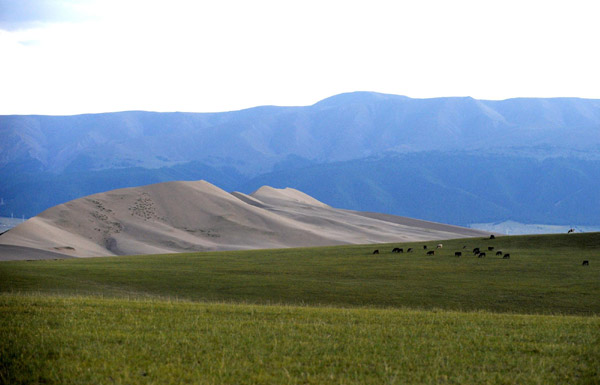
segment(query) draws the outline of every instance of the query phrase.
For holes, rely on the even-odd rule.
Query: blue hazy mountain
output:
[[[352,209],[377,211],[457,224],[511,219],[525,222],[599,224],[598,203],[600,144],[600,100],[564,98],[491,101],[462,98],[413,99],[408,97],[367,92],[357,92],[333,96],[311,106],[295,107],[264,106],[239,111],[216,113],[161,113],[137,111],[69,116],[0,116],[0,193],[5,205],[0,207],[0,215],[32,216],[49,207],[80,196],[111,189],[172,180],[204,179],[225,189],[249,192],[261,183],[279,187],[295,187],[331,205]]]

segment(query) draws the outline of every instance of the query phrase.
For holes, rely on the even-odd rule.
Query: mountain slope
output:
[[[500,218],[508,218],[518,222],[575,225],[594,225],[599,223],[600,209],[600,161],[562,158],[538,160],[526,157],[459,153],[417,153],[331,163],[264,174],[249,181],[238,187],[242,191],[251,191],[263,185],[278,187],[289,186],[303,191],[320,200],[340,208],[379,212],[439,222],[463,225],[496,221]]]
[[[0,116],[0,167],[13,164],[27,164],[38,171],[62,172],[73,168],[91,170],[136,166],[150,168],[169,166],[179,162],[201,161],[207,164],[229,164],[251,176],[271,170],[274,165],[294,156],[314,162],[328,162],[355,159],[388,151],[405,152],[436,150],[493,149],[546,147],[554,152],[575,151],[595,152],[600,147],[600,100],[566,98],[544,99],[512,99],[501,101],[490,101],[461,98],[412,99],[401,96],[360,92],[335,96],[307,107],[259,107],[240,111],[217,113],[159,113],[138,111],[74,116]]]
[[[0,236],[0,244],[27,247],[81,257],[112,255],[168,253],[172,252],[313,246],[343,244],[357,244],[442,239],[488,235],[484,232],[453,226],[420,222],[408,222],[392,217],[378,217],[332,208],[297,190],[263,187],[250,195],[239,193],[230,194],[205,181],[191,182],[171,182],[133,188],[115,190],[82,198],[51,208]]]

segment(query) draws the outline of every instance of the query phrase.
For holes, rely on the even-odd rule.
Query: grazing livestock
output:
[[[467,246],[465,245],[464,244],[463,249],[466,249]]]
[[[413,248],[408,248],[407,251],[407,253],[413,252]]]
[[[476,247],[478,248],[474,248],[473,250],[473,254],[478,254],[480,252],[480,248]]]
[[[427,249],[427,245],[423,245],[423,248],[424,250]]]
[[[432,251],[428,251],[427,254],[428,255],[434,255],[435,253],[435,251],[431,250]]]
[[[397,248],[397,247],[393,249],[392,252],[395,253],[403,253],[403,249],[401,248]]]
[[[503,259],[510,259],[510,254],[506,253],[508,254],[504,254]]]
[[[491,240],[495,239],[495,235],[491,234],[493,235],[490,235],[489,239]]]
[[[502,251],[497,251],[496,254],[496,256],[501,256],[503,254]]]
[[[569,229],[567,233],[570,234],[568,233],[573,233],[575,231],[572,227],[571,229]]]
[[[438,243],[436,248],[439,249],[443,247],[443,244],[440,243],[439,245]]]
[[[379,254],[379,250],[377,249],[373,251],[373,254]]]
[[[490,251],[494,250],[494,247],[493,246],[489,246],[488,249],[488,251]]]
[[[584,260],[582,264],[582,266],[589,266],[589,262],[588,260]]]
[[[455,252],[455,256],[457,257],[461,257],[462,256],[462,252]]]
[[[486,256],[486,253],[484,252],[482,252],[478,254],[478,258],[482,258]]]

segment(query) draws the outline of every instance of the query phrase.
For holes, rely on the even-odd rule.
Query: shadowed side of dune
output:
[[[6,245],[0,244],[0,261],[17,260],[34,260],[57,259],[73,258],[74,257],[58,252],[54,252],[40,249],[11,245]]]

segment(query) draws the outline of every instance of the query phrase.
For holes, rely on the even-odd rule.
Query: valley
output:
[[[0,383],[237,384],[243,383],[340,384],[423,383],[589,384],[600,383],[600,232],[600,134],[600,100],[570,98],[523,98],[494,101],[465,98],[418,99],[370,92],[356,92],[332,96],[308,107],[265,106],[222,113],[163,113],[139,111],[67,116],[0,116],[0,216],[28,217],[3,227],[0,246]],[[504,236],[500,234],[532,231],[558,234]]]

